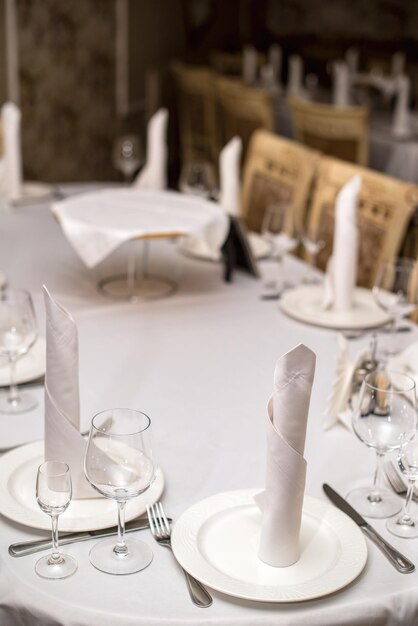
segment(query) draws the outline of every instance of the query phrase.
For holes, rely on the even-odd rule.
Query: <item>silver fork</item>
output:
[[[386,477],[388,481],[394,492],[401,496],[406,496],[407,492],[407,486],[391,461],[389,460],[384,462],[384,469]],[[415,490],[413,496],[413,499],[418,502],[418,496]]]
[[[146,507],[151,532],[154,538],[158,543],[171,549],[171,529],[168,520],[166,516],[161,501]],[[185,576],[190,596],[193,602],[200,607],[209,607],[212,603],[212,598],[204,586],[186,571],[182,568]]]

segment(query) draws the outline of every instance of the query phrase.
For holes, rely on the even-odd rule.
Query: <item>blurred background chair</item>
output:
[[[289,97],[288,104],[290,108],[295,138],[300,142],[314,149],[341,159],[362,165],[367,166],[368,162],[369,127],[369,112],[367,108],[358,106],[348,107],[336,107],[331,105],[319,104]]]
[[[403,182],[371,170],[329,157],[320,157],[317,177],[312,198],[309,223],[309,230],[311,234],[324,241],[325,245],[318,255],[318,266],[324,271],[329,257],[332,252],[332,243],[334,228],[334,205],[337,194],[343,185],[355,174],[360,174],[362,181],[358,209],[359,247],[358,285],[369,288],[373,286],[377,270],[381,261],[396,257],[400,251],[410,219],[418,203],[418,186]]]
[[[212,51],[209,57],[209,61],[212,68],[218,73],[225,76],[242,77],[243,67],[243,52],[234,53],[230,53],[222,51]],[[258,51],[257,54],[257,69],[259,73],[261,68],[266,62],[266,56]]]
[[[286,210],[285,225],[284,231],[291,236],[299,234],[303,223],[316,168],[319,157],[318,153],[293,141],[284,139],[273,133],[258,129],[252,136],[249,147],[244,170],[242,194],[242,212],[249,230],[260,232],[266,208],[274,204],[280,205]]]

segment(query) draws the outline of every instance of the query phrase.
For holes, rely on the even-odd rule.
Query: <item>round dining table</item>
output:
[[[45,316],[41,291],[44,283],[54,298],[70,312],[78,327],[81,430],[87,430],[94,413],[110,407],[131,407],[145,412],[152,420],[155,451],[166,484],[162,498],[166,512],[176,521],[190,507],[208,497],[235,490],[263,489],[265,477],[267,404],[272,391],[274,366],[280,356],[301,342],[315,352],[317,360],[308,421],[305,454],[307,465],[306,495],[331,506],[321,487],[325,481],[343,495],[355,487],[371,483],[375,457],[342,423],[324,430],[324,415],[333,383],[338,352],[337,332],[296,321],[280,311],[279,301],[261,299],[263,282],[274,278],[279,269],[273,260],[260,261],[261,280],[236,270],[230,283],[223,282],[222,264],[185,257],[173,242],[155,241],[154,263],[179,285],[173,298],[140,302],[114,302],[97,292],[96,281],[125,263],[121,247],[93,268],[87,268],[70,245],[46,202],[0,212],[0,268],[10,286],[30,290],[34,300],[40,336],[45,334]],[[7,553],[10,543],[49,536],[47,532],[13,521],[10,510],[0,516],[0,626],[34,625],[63,626],[313,626],[409,626],[418,623],[418,570],[411,574],[400,574],[374,545],[367,541],[367,563],[353,582],[335,592],[302,602],[257,602],[209,589],[214,603],[208,608],[198,608],[191,602],[182,573],[171,552],[156,543],[148,529],[137,533],[153,550],[153,562],[145,570],[128,576],[112,576],[99,571],[89,563],[89,551],[97,539],[66,545],[66,551],[78,561],[78,571],[66,580],[51,581],[38,577],[34,569],[39,553],[15,559]],[[44,391],[41,380],[26,383],[38,400],[38,407],[24,414],[0,416],[0,446],[3,456],[20,446],[43,439]],[[385,530],[385,520],[372,520],[373,526],[405,555],[418,565],[418,540],[394,538]],[[299,285],[310,269],[291,254],[285,258],[286,279]],[[349,349],[353,356],[367,345],[368,337],[350,340]],[[415,328],[400,339],[409,344],[418,338]]]

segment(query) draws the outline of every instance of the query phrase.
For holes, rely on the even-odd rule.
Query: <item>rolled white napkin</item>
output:
[[[240,162],[242,151],[242,140],[236,135],[224,146],[219,155],[220,187],[220,204],[227,214],[234,215],[240,214]]]
[[[86,441],[80,433],[80,415],[78,365],[78,336],[76,324],[70,314],[52,298],[46,287],[43,286],[46,315],[46,341],[47,345],[45,387],[45,460],[61,460],[69,465],[72,479],[73,495],[75,499],[98,497],[99,494],[90,486],[84,474],[84,458]]]
[[[167,134],[168,114],[168,109],[161,108],[152,116],[148,123],[147,132],[146,163],[133,182],[132,186],[144,189],[150,189],[157,190],[166,189],[167,185],[167,142],[166,138]]]
[[[361,186],[361,178],[357,174],[347,182],[338,193],[335,205],[335,222],[333,242],[333,252],[328,262],[325,280],[323,307],[339,312],[347,311],[352,308],[354,291],[357,277],[358,249],[357,204]]]
[[[350,71],[347,63],[339,61],[333,64],[333,104],[338,107],[343,107],[350,106],[351,102],[350,97]]]
[[[21,197],[22,193],[22,178],[21,147],[20,132],[21,114],[20,109],[12,102],[6,102],[1,109],[1,119],[3,134],[3,142],[2,175],[0,179],[0,191],[5,195],[8,200],[15,200]]]
[[[411,116],[409,107],[410,93],[410,78],[404,75],[399,75],[396,80],[396,93],[397,91],[396,102],[393,116],[392,127],[392,133],[397,137],[405,137],[410,135],[411,131]]]
[[[304,98],[306,95],[306,91],[303,85],[304,80],[304,76],[303,61],[300,55],[291,55],[289,58],[289,66],[287,87],[286,92],[288,96],[295,97]]]
[[[256,81],[257,77],[257,52],[254,46],[249,45],[243,47],[243,53],[242,77],[245,84],[249,85],[253,85]]]
[[[260,559],[272,566],[285,567],[293,564],[299,559],[300,553],[299,537],[301,524],[307,462],[303,457],[310,399],[315,369],[316,355],[301,343],[279,359],[275,367],[273,393],[268,405],[266,483],[264,492],[255,498],[262,509],[262,524],[259,551]]]

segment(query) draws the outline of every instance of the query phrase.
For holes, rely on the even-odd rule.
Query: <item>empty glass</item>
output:
[[[153,553],[147,544],[134,538],[125,539],[125,506],[128,500],[138,496],[147,490],[155,477],[156,468],[153,453],[151,435],[151,422],[149,417],[143,413],[130,409],[117,408],[104,411],[94,416],[91,425],[85,460],[85,475],[93,487],[104,496],[115,500],[118,506],[118,539],[105,539],[94,545],[90,552],[90,561],[97,569],[110,574],[129,574],[142,570],[152,562]]]
[[[403,509],[400,516],[388,520],[386,527],[394,535],[404,538],[414,538],[418,537],[418,519],[412,517],[410,512],[412,497],[414,493],[414,487],[415,483],[418,478],[418,439],[414,431],[410,437],[405,440],[400,449],[398,455],[398,464],[401,471],[408,480],[408,489]]]
[[[36,321],[31,295],[25,291],[10,288],[0,292],[0,356],[5,356],[8,360],[10,368],[10,386],[8,392],[0,395],[0,413],[18,413],[28,411],[37,405],[36,398],[25,392],[19,392],[16,382],[16,363],[18,359],[28,352],[35,342],[37,335]]]
[[[205,198],[209,198],[216,194],[213,168],[211,164],[207,162],[190,162],[183,166],[179,182],[179,189],[182,193],[199,196]]]
[[[307,254],[309,266],[311,270],[304,278],[303,281],[306,284],[316,284],[321,282],[321,278],[317,276],[315,271],[317,267],[317,260],[319,252],[325,247],[325,241],[318,237],[318,233],[310,232],[308,229],[302,232],[301,242]]]
[[[139,137],[136,135],[124,135],[117,138],[114,144],[113,155],[113,161],[114,167],[122,173],[126,182],[130,182],[133,176],[143,163],[143,153]]]
[[[58,518],[69,506],[72,495],[72,489],[69,465],[58,461],[48,461],[39,466],[37,475],[36,488],[36,496],[38,504],[42,511],[50,515],[52,523],[52,553],[39,559],[35,566],[36,573],[43,578],[54,579],[66,578],[74,574],[77,569],[77,563],[73,557],[59,552],[58,543]]]
[[[378,369],[365,376],[359,393],[357,405],[353,412],[352,421],[354,432],[363,443],[369,447],[375,449],[377,457],[377,466],[372,487],[356,489],[348,493],[348,501],[363,515],[376,518],[385,518],[396,514],[401,508],[399,499],[390,491],[381,487],[382,464],[386,453],[400,448],[408,434],[416,428],[417,415],[416,406],[415,383],[413,379],[401,373],[382,369]]]
[[[298,243],[298,239],[293,238],[288,235],[285,230],[286,226],[288,202],[278,202],[270,204],[266,207],[261,226],[261,234],[270,247],[270,253],[269,257],[275,260],[277,264],[277,268],[276,279],[266,283],[265,287],[272,290],[279,295],[286,289],[293,285],[284,278],[284,264],[285,255],[297,247]]]

